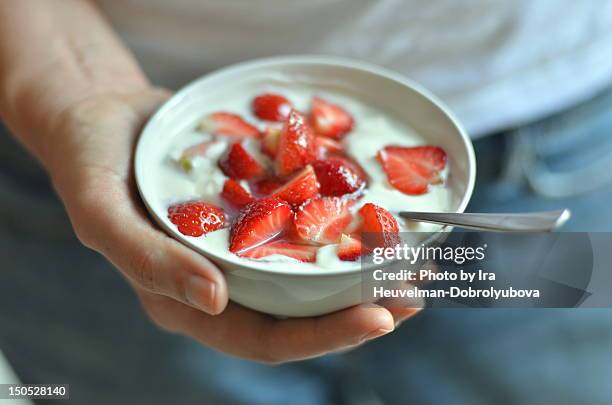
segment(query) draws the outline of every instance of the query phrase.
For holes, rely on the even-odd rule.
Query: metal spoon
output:
[[[415,212],[403,211],[399,213],[400,216],[407,219],[416,221],[455,226],[469,229],[502,232],[549,232],[561,226],[570,218],[571,214],[567,208],[562,210],[541,212],[523,213],[451,213],[429,212]]]

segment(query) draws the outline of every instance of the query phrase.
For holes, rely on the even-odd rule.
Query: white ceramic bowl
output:
[[[135,171],[138,187],[143,200],[153,218],[170,235],[214,261],[224,271],[232,300],[247,307],[271,314],[291,317],[320,315],[358,304],[364,300],[361,286],[363,273],[372,269],[361,269],[358,262],[353,270],[318,272],[268,270],[260,263],[247,264],[221,257],[198,247],[168,224],[165,211],[152,203],[157,185],[151,178],[151,170],[147,170],[148,157],[158,145],[162,137],[173,136],[187,125],[193,125],[202,115],[202,107],[215,103],[224,88],[231,86],[233,92],[249,77],[273,81],[281,77],[290,88],[292,81],[312,86],[315,90],[321,86],[332,87],[388,112],[412,128],[430,144],[441,146],[448,154],[449,175],[446,184],[451,193],[452,211],[463,212],[472,194],[475,178],[475,160],[471,141],[455,118],[445,106],[425,89],[400,75],[376,66],[346,59],[312,56],[290,56],[251,61],[232,66],[207,75],[193,82],[179,91],[154,114],[142,131],[136,150]]]

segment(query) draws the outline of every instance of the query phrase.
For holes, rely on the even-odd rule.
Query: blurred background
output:
[[[196,404],[482,404],[609,404],[612,397],[612,311],[605,309],[549,310],[426,310],[393,333],[354,351],[303,362],[271,367],[228,357],[181,337],[160,331],[147,320],[130,289],[104,259],[79,244],[45,174],[4,129],[0,128],[0,251],[2,274],[0,285],[0,346],[10,366],[0,358],[0,384],[17,379],[29,383],[71,383],[71,402],[82,404]],[[264,1],[178,0],[99,0],[100,7],[128,44],[154,83],[175,89],[212,69],[256,57],[297,53],[314,53],[353,57],[394,69],[424,84],[451,106],[473,136],[478,162],[477,185],[469,212],[511,212],[571,208],[573,216],[565,231],[612,231],[612,0],[520,0],[350,1]],[[84,288],[95,279],[96,290]]]

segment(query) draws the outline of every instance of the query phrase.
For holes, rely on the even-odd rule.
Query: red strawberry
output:
[[[259,177],[265,175],[265,170],[258,161],[253,158],[240,142],[236,142],[230,146],[227,152],[219,161],[219,166],[228,177],[239,179],[251,179],[255,177]]]
[[[273,194],[295,206],[297,206],[310,199],[318,195],[319,191],[319,184],[312,166],[308,165],[291,180]]]
[[[346,227],[352,222],[352,216],[349,209],[353,202],[348,200],[336,197],[320,197],[312,200],[304,204],[296,211],[294,222],[297,236],[306,241],[318,244],[324,244],[337,243]]]
[[[316,254],[318,247],[310,245],[302,245],[280,240],[277,240],[251,249],[239,254],[242,257],[257,259],[262,258],[276,254],[291,257],[302,262],[315,262],[316,258]]]
[[[304,167],[315,159],[316,150],[314,144],[314,135],[312,129],[306,124],[304,116],[296,110],[291,110],[285,122],[279,141],[278,150],[276,158],[276,171],[278,175],[282,177],[287,176]]]
[[[438,184],[443,182],[438,173],[445,167],[447,156],[444,150],[438,147],[432,146],[406,147],[396,146],[387,146],[379,151],[377,155],[377,159],[381,164],[389,182],[396,189],[406,194],[417,195],[427,193],[429,184]]]
[[[172,223],[176,225],[179,231],[183,234],[189,236],[198,237],[210,232],[223,228],[225,225],[225,214],[222,209],[214,205],[201,201],[188,201],[182,203],[174,204],[168,208],[168,217]]]
[[[291,103],[284,97],[277,94],[268,93],[261,95],[254,98],[252,104],[252,108],[254,115],[263,120],[272,121],[283,121],[287,116],[292,108]]]
[[[330,154],[338,154],[343,152],[343,146],[337,141],[331,138],[323,136],[316,136],[314,141],[315,145],[316,153],[317,158],[322,159],[326,157]]]
[[[394,216],[383,208],[371,203],[367,203],[359,209],[359,213],[362,219],[361,231],[370,234],[366,236],[366,240],[369,247],[393,247],[399,243],[399,226]]]
[[[241,254],[249,249],[267,242],[279,235],[291,224],[291,219],[293,212],[290,205],[286,202],[276,197],[272,197],[265,199],[256,201],[244,207],[234,221],[230,233],[230,252]]]
[[[320,185],[321,194],[325,196],[341,196],[347,194],[351,194],[361,189],[365,186],[365,179],[361,173],[351,161],[338,157],[332,157],[322,160],[318,160],[313,163],[313,167]]]
[[[365,171],[357,161],[348,156],[342,155],[336,155],[332,157],[343,159],[346,165],[348,166],[363,179],[366,184],[369,177]]]
[[[242,138],[259,138],[259,130],[254,126],[243,119],[243,118],[236,114],[225,112],[214,112],[205,117],[200,124],[198,129],[205,132],[208,132],[214,135],[221,135]]]
[[[281,130],[280,128],[272,127],[267,127],[263,133],[262,137],[261,146],[261,151],[268,156],[273,159],[276,157]]]
[[[357,237],[353,237],[342,233],[340,243],[337,248],[337,255],[340,260],[347,261],[354,261],[358,259],[362,254],[362,245],[361,240]]]
[[[243,188],[240,183],[232,179],[227,179],[224,184],[221,196],[226,200],[235,206],[240,208],[254,201],[255,200],[248,191]]]
[[[336,139],[340,139],[350,131],[354,124],[353,117],[345,110],[341,107],[328,102],[318,97],[313,97],[312,106],[309,118],[312,126],[317,134],[329,137]]]
[[[283,186],[284,182],[279,179],[275,177],[266,177],[254,183],[253,187],[256,193],[260,195],[265,196],[270,194],[277,190],[279,187]]]

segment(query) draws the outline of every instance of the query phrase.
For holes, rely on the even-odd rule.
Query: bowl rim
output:
[[[476,160],[471,139],[453,112],[438,97],[418,83],[392,70],[370,63],[350,58],[321,55],[285,55],[279,56],[253,59],[223,67],[205,74],[190,82],[178,90],[151,115],[139,133],[134,151],[133,165],[136,186],[141,200],[152,218],[169,236],[206,257],[221,263],[229,263],[233,266],[237,266],[243,271],[253,271],[270,275],[274,275],[294,277],[312,277],[351,276],[356,273],[382,267],[378,265],[363,266],[361,262],[356,262],[355,268],[312,273],[308,271],[294,270],[287,271],[269,270],[251,267],[247,264],[231,262],[224,258],[200,248],[168,226],[162,220],[146,199],[141,184],[142,173],[139,162],[143,159],[143,144],[142,140],[148,131],[152,131],[158,121],[162,120],[165,114],[179,104],[197,87],[203,82],[227,75],[232,75],[241,71],[281,65],[316,65],[333,66],[362,71],[382,77],[409,88],[429,101],[445,115],[446,115],[459,134],[467,153],[468,163],[467,187],[455,212],[459,213],[464,212],[472,196],[475,184],[476,174]],[[438,238],[442,233],[452,231],[452,227],[445,226],[422,243],[427,243]],[[386,260],[385,264],[394,262]]]

